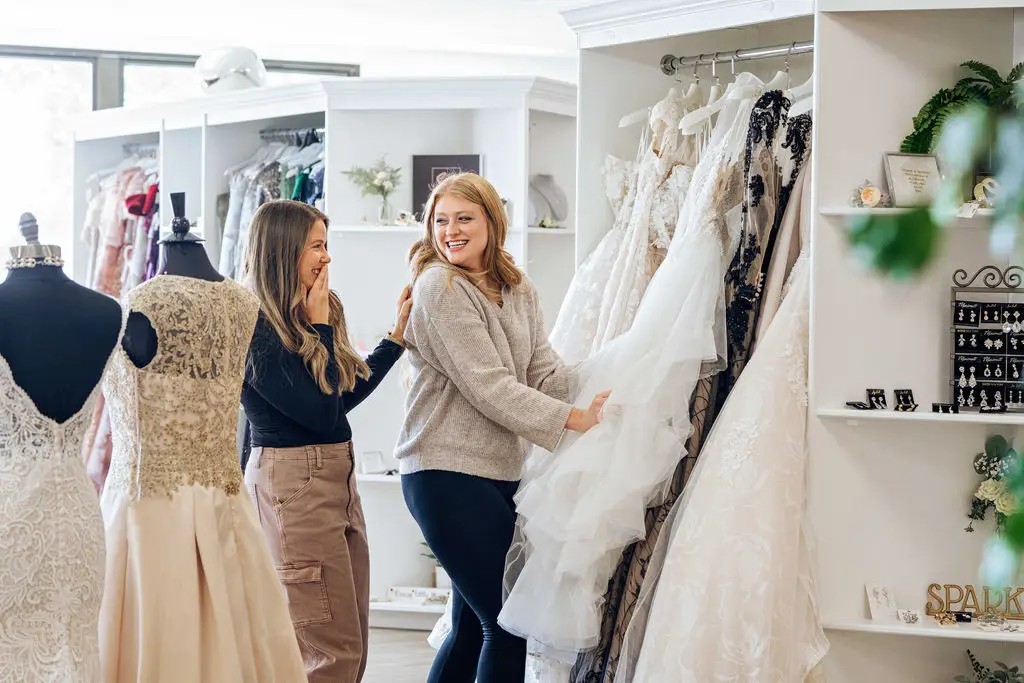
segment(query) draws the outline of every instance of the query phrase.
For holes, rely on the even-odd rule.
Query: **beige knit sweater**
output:
[[[506,481],[518,481],[530,442],[552,451],[560,440],[570,413],[571,373],[547,342],[536,290],[527,279],[516,290],[504,289],[501,307],[489,300],[475,285],[442,267],[434,266],[422,273],[413,287],[413,307],[405,333],[414,380],[406,402],[406,418],[395,450],[402,475],[425,470],[446,470]]]

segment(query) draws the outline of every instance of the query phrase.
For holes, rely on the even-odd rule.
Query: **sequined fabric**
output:
[[[235,429],[246,355],[259,309],[257,298],[232,280],[214,282],[163,274],[130,292],[125,300],[128,310],[146,315],[158,336],[158,353],[146,367],[139,370],[122,350],[115,357],[104,387],[111,409],[114,450],[107,488],[127,492],[131,498],[173,495],[180,486],[194,485],[218,488],[232,496],[240,490],[243,481],[235,456]]]

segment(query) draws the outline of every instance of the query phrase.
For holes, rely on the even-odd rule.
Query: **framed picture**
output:
[[[481,155],[413,155],[413,209],[419,222],[423,220],[423,209],[433,187],[447,176],[462,172],[474,172],[482,175]]]
[[[929,204],[937,195],[942,179],[937,157],[930,154],[886,153],[884,159],[884,169],[890,197],[894,207],[911,207]]]
[[[894,621],[897,617],[897,607],[893,593],[887,586],[874,584],[866,584],[866,589],[871,617],[872,621]]]

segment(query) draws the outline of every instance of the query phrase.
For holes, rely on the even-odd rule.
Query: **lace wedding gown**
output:
[[[575,274],[550,335],[552,345],[566,363],[573,365],[586,359],[630,327],[642,297],[670,242],[678,217],[681,203],[688,190],[695,162],[695,141],[678,133],[678,123],[691,106],[674,88],[667,97],[652,107],[648,126],[640,142],[637,163],[624,162],[609,156],[604,168],[606,187],[616,217],[613,225]]]
[[[809,270],[806,250],[795,264],[784,301],[734,388],[703,449],[694,472],[656,551],[666,557],[658,579],[645,585],[639,602],[651,604],[648,620],[633,617],[615,679],[623,683],[706,683],[713,680],[746,683],[792,683],[804,680],[829,649],[816,607],[813,557],[805,514],[807,465],[807,393]]]
[[[83,441],[99,394],[99,382],[76,414],[60,424],[41,414],[30,397],[18,386],[5,359],[0,355],[0,681],[43,683],[91,683],[100,680],[98,624],[104,576],[104,529],[95,490],[87,475],[81,455]]]
[[[138,369],[122,349],[118,349],[104,385],[111,416],[114,448],[110,470],[101,501],[107,540],[106,585],[100,617],[100,639],[104,680],[108,683],[298,683],[307,680],[286,600],[238,466],[235,439],[237,415],[245,362],[259,307],[256,298],[231,279],[216,282],[162,274],[127,293],[126,307],[147,316],[160,342],[157,354],[147,366]]]
[[[529,639],[531,650],[572,662],[578,652],[596,645],[600,635],[600,608],[607,583],[624,547],[645,534],[644,512],[661,496],[663,486],[684,453],[683,445],[690,431],[689,399],[699,378],[722,368],[724,351],[724,271],[732,257],[738,221],[726,221],[727,210],[741,201],[737,160],[745,138],[752,101],[735,99],[724,106],[711,141],[693,176],[667,256],[653,277],[630,329],[579,367],[579,405],[588,404],[595,392],[611,389],[604,421],[582,436],[567,435],[553,456],[537,450],[529,458],[517,498],[517,533],[506,564],[508,596],[498,621],[507,630]],[[739,74],[739,85],[761,82],[749,74]]]

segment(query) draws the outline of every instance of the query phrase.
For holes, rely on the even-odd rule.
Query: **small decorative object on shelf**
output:
[[[908,609],[898,609],[897,612],[898,621],[903,624],[912,625],[920,623],[920,613],[918,610]]]
[[[860,410],[871,410],[874,408],[870,405],[862,401],[850,401],[846,402],[846,406],[853,409]]]
[[[957,623],[972,623],[972,613],[967,611],[957,611],[952,613]]]
[[[945,403],[932,403],[932,412],[942,414],[959,414],[959,406],[955,404]]]
[[[996,532],[1002,532],[1008,515],[1013,514],[1016,508],[1015,497],[1008,489],[1004,480],[1019,464],[1020,456],[1009,444],[1005,438],[999,435],[993,435],[986,440],[984,452],[978,453],[973,460],[974,471],[984,478],[972,498],[970,511],[968,515],[970,522],[964,531],[973,532],[973,522],[984,520],[989,508],[996,508]]]
[[[557,229],[562,227],[556,220],[546,217],[541,219],[538,223],[538,227],[549,229]]]
[[[1001,662],[997,662],[994,669],[982,665],[969,649],[967,652],[972,669],[971,676],[960,675],[953,679],[957,683],[1024,683],[1024,675],[1017,666],[1009,667]]]
[[[894,409],[898,412],[914,412],[918,406],[914,399],[912,390],[908,389],[894,389],[895,399],[895,404]]]
[[[1006,623],[1006,619],[998,614],[993,608],[976,618],[975,622],[979,630],[990,632],[999,632]]]
[[[957,625],[957,620],[953,612],[938,612],[932,616],[938,625],[945,627]]]
[[[413,212],[409,211],[399,211],[395,219],[395,225],[406,226],[415,225],[417,221]]]
[[[930,154],[886,153],[884,157],[885,176],[893,206],[898,207],[912,207],[926,205],[933,201],[937,195],[942,179],[937,156]]]
[[[887,403],[885,391],[881,389],[872,389],[868,388],[867,393],[868,403],[875,409],[887,409]]]
[[[998,198],[1001,188],[997,180],[991,176],[978,176],[973,191],[973,196],[976,203],[982,208],[992,208],[994,201]]]
[[[383,225],[392,224],[391,209],[388,199],[392,192],[397,188],[400,178],[401,168],[388,166],[383,156],[370,168],[356,167],[344,172],[360,189],[363,196],[375,195],[381,199],[378,206],[377,225]]]
[[[886,621],[891,622],[897,618],[897,607],[893,593],[887,586],[882,585],[866,584],[866,589],[871,617],[872,621]]]
[[[881,191],[878,187],[866,179],[863,183],[854,190],[850,200],[850,205],[857,208],[873,208],[886,207],[890,205],[890,201],[887,195]]]

